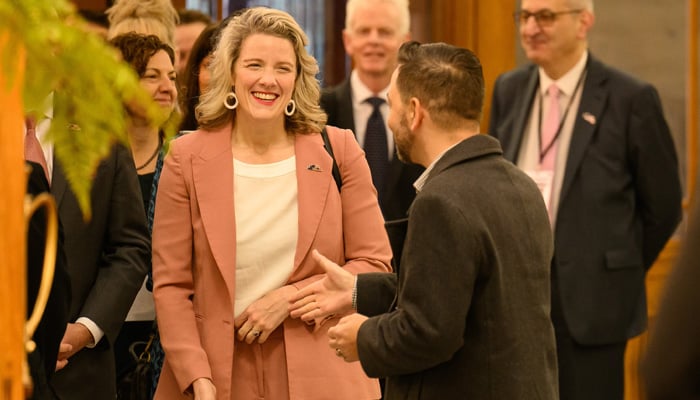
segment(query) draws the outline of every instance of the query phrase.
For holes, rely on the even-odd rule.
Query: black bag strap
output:
[[[342,184],[342,180],[337,162],[336,161],[330,140],[326,131],[326,128],[324,127],[321,132],[321,135],[324,143],[324,147],[328,153],[331,157],[333,162],[332,169],[332,174],[337,186],[339,193],[341,190]]]

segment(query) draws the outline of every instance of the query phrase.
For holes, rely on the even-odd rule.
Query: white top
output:
[[[285,160],[268,164],[248,164],[234,159],[234,196],[236,240],[236,278],[234,318],[240,315],[249,305],[269,292],[283,286],[288,280],[293,270],[298,236],[298,207],[296,165],[296,160],[294,156]]]
[[[360,147],[364,148],[364,141],[366,130],[367,122],[373,111],[373,106],[369,103],[365,101],[369,98],[376,97],[384,99],[384,103],[380,105],[380,111],[382,115],[386,129],[388,150],[388,159],[392,159],[394,148],[394,140],[393,135],[388,126],[387,121],[389,110],[387,99],[388,87],[384,88],[381,92],[375,94],[361,81],[356,71],[352,70],[350,78],[351,94],[353,106],[353,111],[355,130],[355,135]]]
[[[582,81],[580,87],[573,98],[575,88],[585,68],[589,52],[585,52],[574,67],[559,79],[555,81],[548,77],[542,68],[539,69],[539,89],[536,94],[531,111],[519,153],[517,165],[528,174],[533,174],[538,170],[540,153],[538,135],[538,129],[539,115],[546,116],[548,112],[548,101],[539,101],[546,98],[547,88],[554,82],[560,91],[559,102],[562,118],[567,105],[572,102],[557,141],[554,175],[552,181],[550,199],[545,201],[548,205],[551,218],[551,226],[555,226],[560,194],[574,125],[579,114],[579,108],[584,82]],[[540,102],[544,109],[540,112]]]

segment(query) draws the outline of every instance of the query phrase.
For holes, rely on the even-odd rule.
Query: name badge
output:
[[[547,210],[550,211],[550,204],[554,173],[552,170],[527,170],[525,171],[530,178],[536,183],[543,197]]]

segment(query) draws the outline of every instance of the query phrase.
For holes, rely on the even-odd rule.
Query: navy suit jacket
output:
[[[659,97],[654,87],[602,63],[589,54],[586,77],[573,131],[561,189],[555,228],[555,252],[552,266],[564,316],[572,336],[580,344],[592,345],[621,342],[642,332],[646,325],[645,273],[650,268],[682,217],[681,192],[676,152],[662,109]],[[490,133],[501,141],[506,159],[516,162],[538,85],[538,68],[534,65],[528,65],[499,76],[495,84],[490,123]]]
[[[416,194],[413,184],[424,170],[421,166],[403,163],[394,155],[391,161],[385,186],[382,193],[379,193],[379,204],[386,221],[405,218],[409,208]],[[349,80],[346,80],[338,86],[322,90],[320,105],[328,115],[327,124],[355,132],[352,98],[352,92]]]

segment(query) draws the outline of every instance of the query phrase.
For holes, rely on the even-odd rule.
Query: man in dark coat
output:
[[[387,377],[385,399],[558,399],[554,335],[549,312],[549,268],[553,247],[545,205],[534,181],[503,157],[497,140],[478,133],[485,87],[480,62],[471,51],[440,43],[423,45],[413,42],[401,46],[398,69],[394,72],[389,93],[390,110],[389,123],[393,131],[399,156],[428,168],[415,183],[418,193],[409,211],[407,235],[399,274],[360,274],[356,278],[318,253],[316,257],[329,276],[301,290],[292,303],[292,316],[311,321],[357,309],[327,331],[335,354],[349,362],[359,360],[368,376]]]

